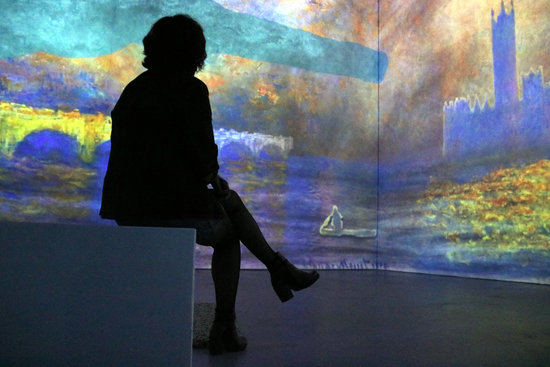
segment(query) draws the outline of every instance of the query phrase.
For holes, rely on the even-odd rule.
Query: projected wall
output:
[[[436,1],[432,2],[323,0],[245,1],[221,0],[95,2],[34,0],[30,2],[2,0],[3,18],[0,47],[0,220],[113,224],[98,218],[100,191],[109,151],[110,112],[124,86],[142,71],[141,39],[155,20],[162,16],[183,12],[193,15],[205,28],[209,56],[205,70],[198,75],[209,86],[222,175],[239,191],[273,245],[299,265],[324,268],[394,269],[550,283],[550,210],[547,203],[550,181],[550,89],[541,71],[550,69],[550,56],[544,35],[550,30],[550,3],[518,0],[513,5],[496,1]],[[207,248],[197,248],[198,266],[209,266]],[[259,265],[245,253],[244,267]]]
[[[534,1],[498,1],[380,2],[381,49],[388,51],[389,65],[385,79],[380,84],[380,106],[382,159],[379,262],[393,269],[411,269],[429,272],[545,282],[549,283],[550,243],[549,221],[550,153],[550,87],[542,72],[550,67],[547,33],[550,29],[550,3]]]

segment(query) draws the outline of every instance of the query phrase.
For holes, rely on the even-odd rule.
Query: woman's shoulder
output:
[[[138,91],[145,90],[149,89],[146,87],[151,84],[150,76],[147,70],[137,76],[132,80],[124,87],[120,97],[125,97],[134,94]]]
[[[194,76],[182,77],[175,76],[169,77],[165,75],[159,75],[148,70],[142,73],[126,85],[121,95],[120,99],[129,100],[148,98],[153,94],[158,95],[163,95],[167,94],[173,96],[180,96],[185,95],[192,98],[201,100],[209,97],[209,93],[207,85],[201,80]]]
[[[197,91],[208,94],[208,87],[203,81],[193,75],[188,75],[190,76],[174,74],[167,71],[162,72],[147,70],[139,75],[128,84],[126,88],[133,89],[140,89],[146,87],[158,86],[164,88],[168,88],[172,90],[183,89],[190,89],[196,92]]]
[[[206,84],[201,80],[194,76],[190,78],[189,82],[192,87],[206,94],[208,94],[208,88]]]
[[[126,85],[125,89],[131,89],[143,87],[143,85],[151,84],[153,81],[154,77],[150,71],[146,70],[140,74],[132,80]]]

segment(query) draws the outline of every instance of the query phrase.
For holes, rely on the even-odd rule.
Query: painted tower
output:
[[[512,151],[548,151],[550,147],[550,86],[544,83],[542,68],[522,76],[523,88],[523,97],[520,101],[518,94],[518,79],[516,65],[515,13],[513,1],[511,1],[511,11],[507,13],[502,0],[500,12],[495,20],[495,12],[491,10],[494,90],[495,106],[489,106],[486,98],[483,104],[477,99],[473,102],[468,98],[457,98],[453,101],[446,102],[444,108],[443,135],[443,156],[447,159],[469,156],[504,155]]]
[[[518,101],[518,89],[516,65],[516,49],[515,26],[515,16],[513,2],[511,0],[511,12],[507,14],[504,7],[504,2],[501,3],[501,10],[496,20],[494,11],[491,12],[492,22],[492,42],[494,78],[495,107],[498,108],[502,106],[513,104]]]

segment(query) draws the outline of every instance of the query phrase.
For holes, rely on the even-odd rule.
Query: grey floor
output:
[[[550,286],[380,271],[323,271],[319,282],[310,289],[297,293],[294,299],[284,304],[280,303],[272,291],[267,271],[249,270],[242,272],[237,308],[238,325],[250,344],[245,352],[212,356],[204,349],[194,349],[193,367],[216,366],[265,367],[273,366],[306,367],[343,366],[347,367],[404,366],[476,366],[521,367],[550,366]],[[196,270],[195,302],[214,302],[213,285],[208,270]]]

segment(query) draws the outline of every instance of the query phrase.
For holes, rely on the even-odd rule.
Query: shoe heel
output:
[[[293,298],[293,294],[291,289],[289,285],[285,284],[278,284],[273,286],[273,288],[275,292],[279,298],[281,302],[285,302]]]

